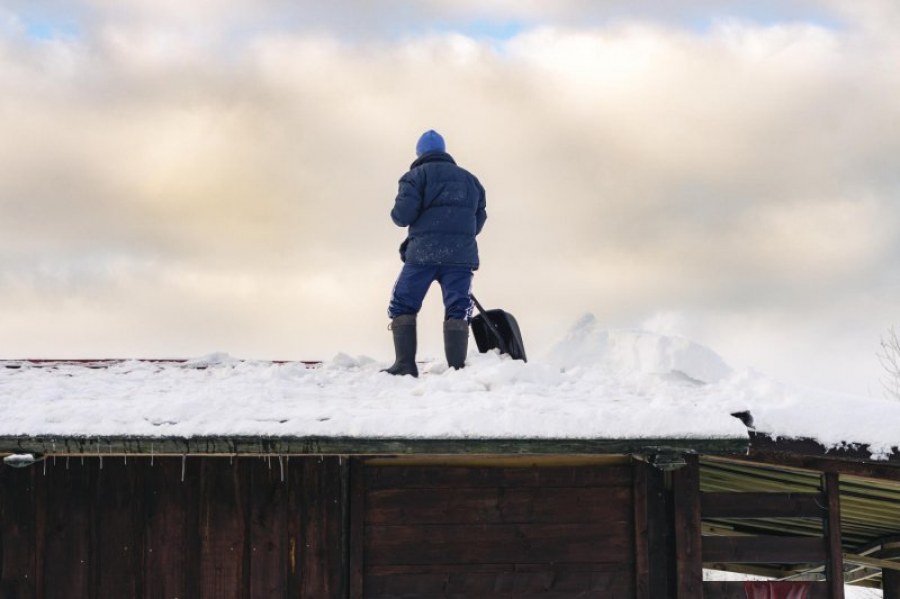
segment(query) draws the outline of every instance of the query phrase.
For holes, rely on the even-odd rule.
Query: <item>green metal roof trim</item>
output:
[[[256,436],[234,437],[100,437],[2,436],[0,440],[0,452],[13,453],[104,455],[114,454],[177,455],[289,455],[293,454],[322,455],[467,454],[632,454],[655,453],[662,449],[676,452],[721,455],[747,454],[750,439],[723,438],[719,439],[670,438],[608,439],[561,439],[401,438],[311,437],[266,437]]]

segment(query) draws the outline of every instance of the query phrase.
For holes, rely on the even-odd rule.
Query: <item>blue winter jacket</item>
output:
[[[401,247],[401,256],[408,264],[449,265],[468,266],[477,270],[479,261],[476,239],[486,220],[485,190],[475,176],[457,165],[449,154],[442,152],[432,152],[417,159],[399,181],[399,190],[391,215],[393,222],[400,227],[409,227],[407,239]]]

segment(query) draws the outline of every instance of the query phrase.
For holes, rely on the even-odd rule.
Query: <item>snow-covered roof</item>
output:
[[[240,360],[221,353],[183,362],[117,361],[96,368],[84,363],[6,361],[0,369],[0,436],[169,437],[237,436],[444,439],[747,439],[747,429],[734,412],[751,411],[757,429],[781,437],[806,437],[831,447],[848,442],[868,444],[873,453],[889,454],[900,439],[900,402],[838,395],[793,387],[752,372],[735,372],[713,351],[684,339],[628,330],[605,331],[592,317],[586,317],[547,356],[525,363],[492,353],[470,352],[466,369],[454,372],[441,363],[424,364],[420,378],[395,377],[379,372],[386,364],[371,359],[340,354],[318,366],[295,362],[280,363]]]

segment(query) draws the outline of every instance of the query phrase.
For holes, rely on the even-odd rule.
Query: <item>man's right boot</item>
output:
[[[393,375],[406,375],[419,376],[415,358],[417,346],[416,327],[416,314],[396,316],[391,322],[390,327],[392,332],[395,351],[395,363],[383,371]]]

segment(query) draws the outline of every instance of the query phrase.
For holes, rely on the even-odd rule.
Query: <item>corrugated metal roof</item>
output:
[[[840,478],[842,545],[845,556],[845,575],[850,582],[864,580],[871,584],[880,583],[880,568],[866,568],[852,562],[853,556],[878,558],[881,548],[896,545],[900,537],[900,480],[885,480],[842,474]],[[777,492],[816,493],[821,491],[821,473],[771,464],[754,464],[708,456],[701,458],[700,473],[700,492]],[[744,535],[755,534],[822,537],[824,533],[822,520],[818,518],[762,518],[758,519],[703,519],[707,533]],[[770,564],[750,567],[726,565],[723,569],[769,575],[780,578],[791,578],[805,571],[815,576],[816,565],[794,566]]]

